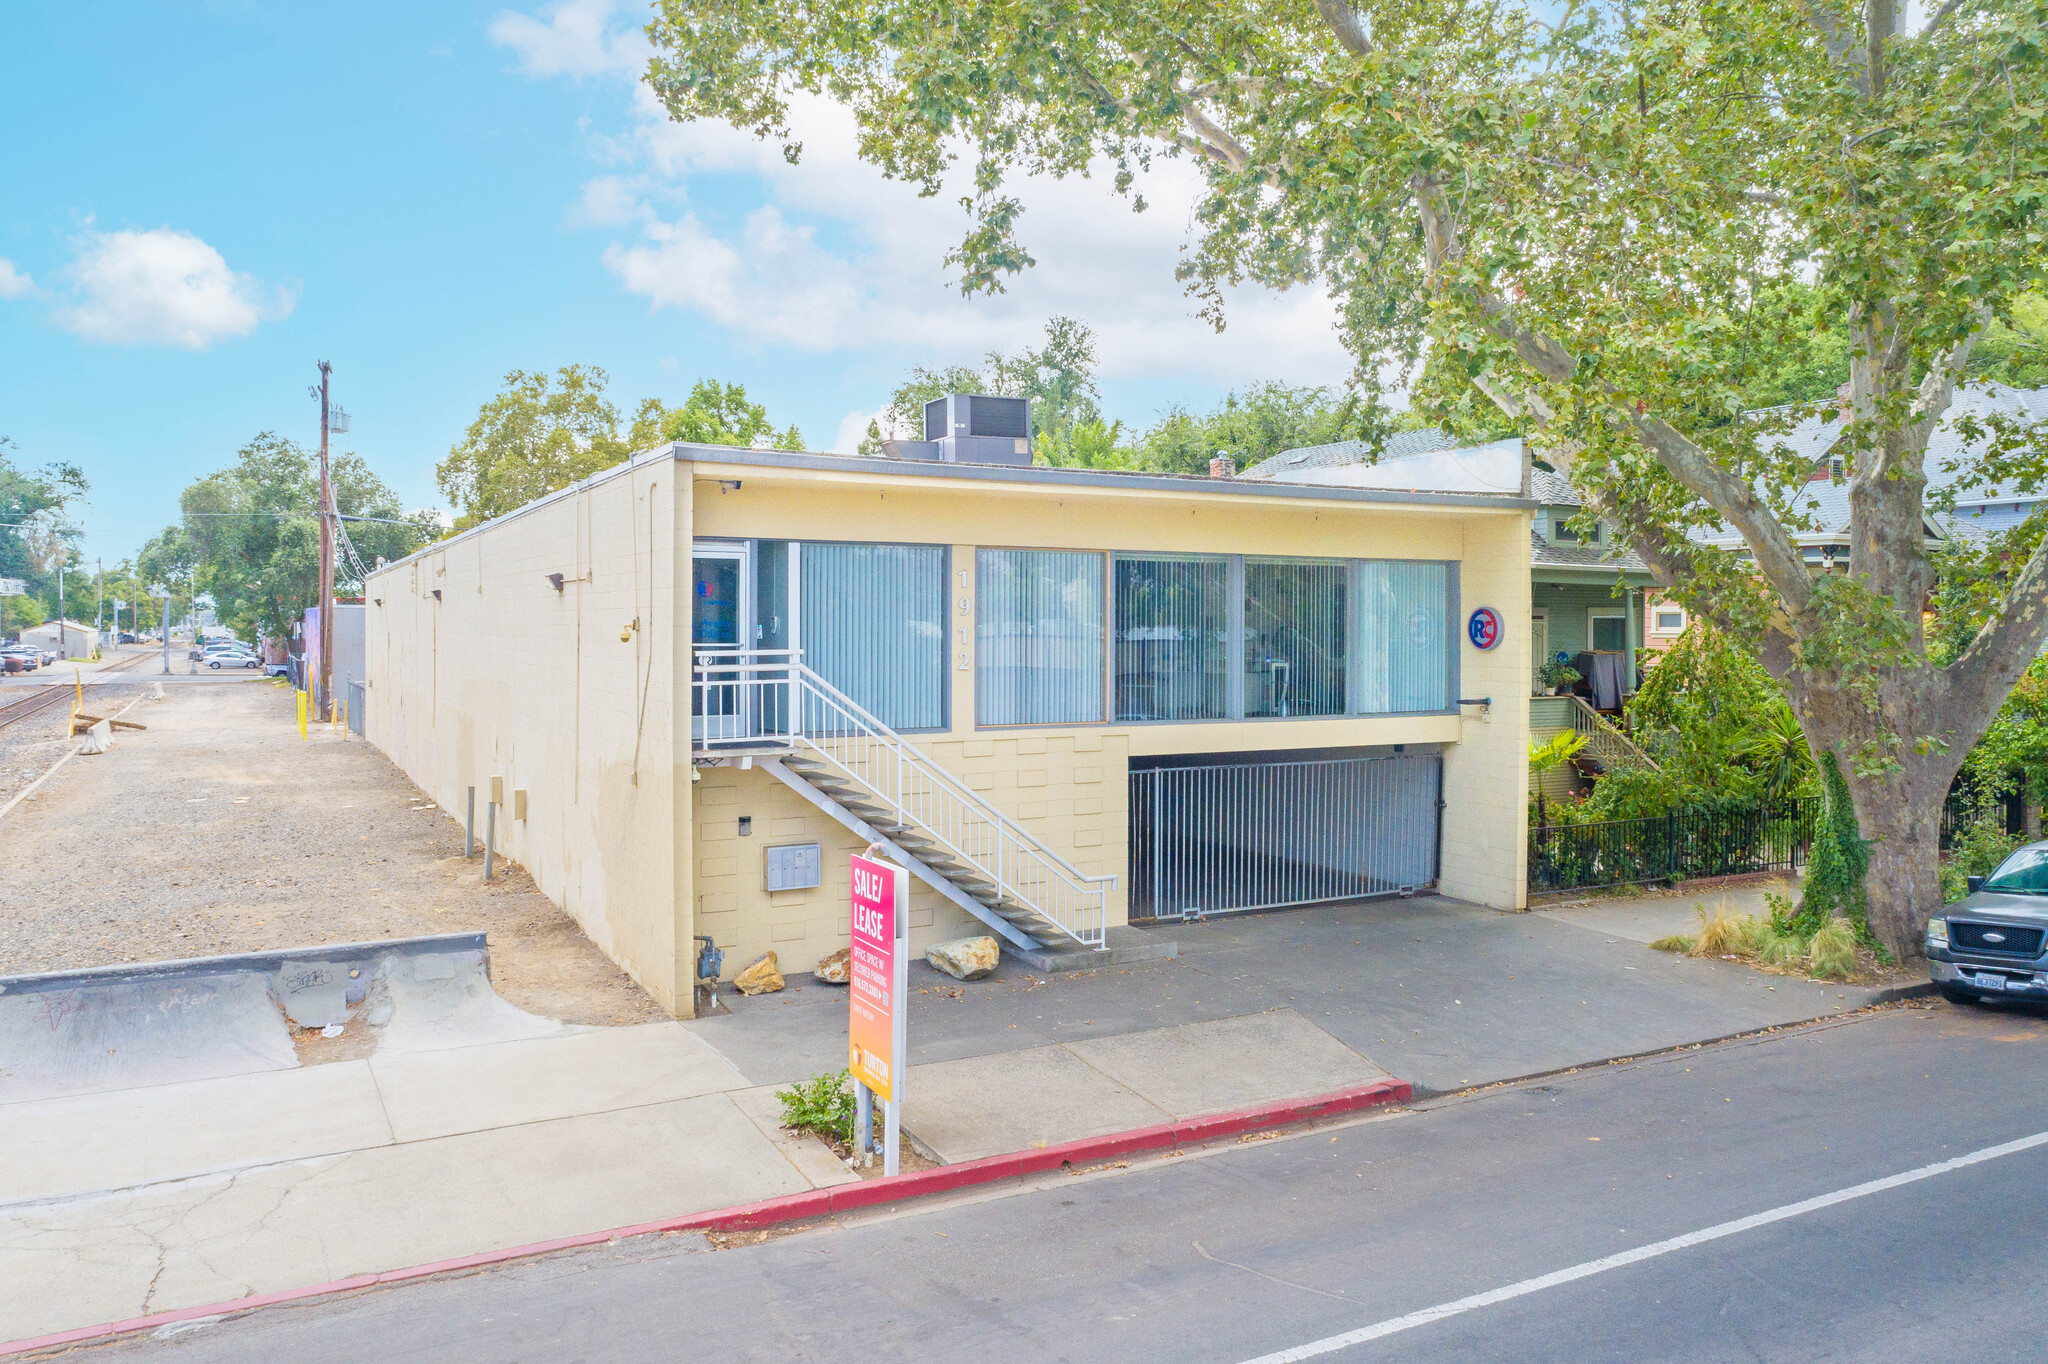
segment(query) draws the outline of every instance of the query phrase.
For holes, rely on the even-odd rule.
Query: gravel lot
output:
[[[268,681],[238,680],[171,685],[164,700],[145,700],[126,716],[149,726],[146,733],[123,731],[108,755],[78,756],[0,823],[0,974],[460,931],[488,933],[497,990],[520,1008],[579,1024],[626,1024],[668,1016],[511,863],[486,887],[480,859],[464,860],[459,815],[429,807],[418,789],[368,742],[315,727],[307,743],[297,736],[292,692]],[[24,724],[34,735],[0,731],[0,772],[44,771],[61,751],[65,710]]]

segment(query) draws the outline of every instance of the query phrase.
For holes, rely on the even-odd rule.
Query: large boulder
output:
[[[968,981],[981,979],[991,974],[999,962],[999,949],[997,941],[993,936],[978,936],[941,942],[928,948],[925,959],[931,966],[959,980]]]
[[[772,949],[762,958],[742,971],[734,980],[734,986],[741,994],[750,996],[781,991],[784,987],[784,979],[780,973],[777,955]]]
[[[814,979],[822,983],[844,985],[850,983],[850,948],[842,948],[820,959],[814,970]]]

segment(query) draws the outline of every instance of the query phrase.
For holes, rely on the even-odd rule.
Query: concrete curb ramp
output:
[[[1407,1082],[1389,1078],[1334,1094],[1278,1102],[1165,1123],[886,1178],[839,1185],[728,1208],[532,1244],[325,1283],[0,1343],[2,1357],[383,1285],[650,1234],[755,1230],[1145,1151],[1174,1148],[1282,1126],[1315,1121],[1408,1100],[1413,1092]]]
[[[418,1050],[564,1031],[565,1025],[525,1014],[500,999],[490,987],[488,949],[484,933],[466,933],[0,977],[0,1104],[295,1068],[299,1065],[291,1030],[342,1024],[359,1015],[379,1033],[379,1050]]]

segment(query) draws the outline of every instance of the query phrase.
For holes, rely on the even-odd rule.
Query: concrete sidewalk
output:
[[[797,1192],[855,1178],[819,1143],[780,1131],[774,1098],[672,1022],[414,1053],[0,1106],[0,1341]]]

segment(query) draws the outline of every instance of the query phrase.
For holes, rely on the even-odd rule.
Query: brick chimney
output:
[[[1213,479],[1233,479],[1237,471],[1234,458],[1226,454],[1218,454],[1209,461],[1209,476]]]

